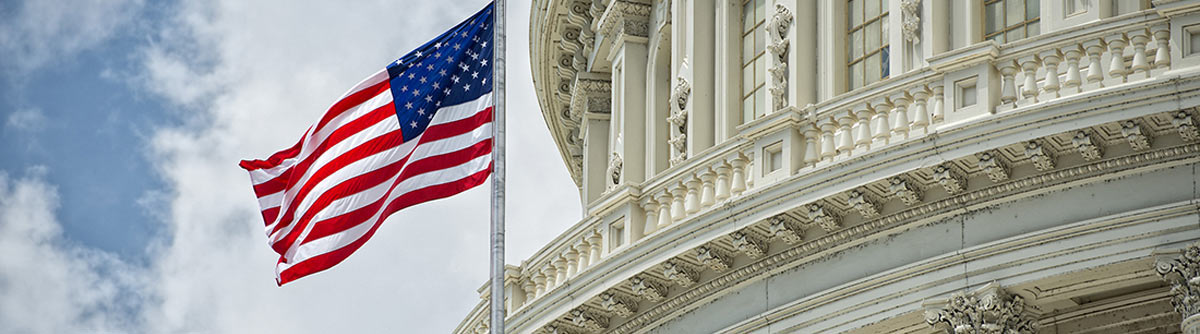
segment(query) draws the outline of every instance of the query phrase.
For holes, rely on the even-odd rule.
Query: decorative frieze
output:
[[[1121,131],[1122,135],[1129,144],[1132,149],[1136,151],[1144,150],[1150,148],[1150,140],[1147,134],[1137,120],[1128,120],[1121,122]]]
[[[1185,111],[1181,111],[1173,112],[1172,123],[1176,128],[1181,137],[1186,141],[1194,141],[1200,138],[1200,134],[1192,116]]]
[[[982,334],[986,333],[1005,334],[1031,334],[1036,333],[1036,318],[1027,309],[1022,297],[1010,294],[993,283],[983,289],[970,293],[954,293],[943,307],[926,310],[925,319],[928,324],[937,328],[945,328],[949,333],[964,334]]]
[[[789,47],[789,41],[786,36],[793,20],[793,14],[781,3],[777,3],[775,12],[766,29],[771,42],[767,47],[772,55],[772,63],[769,68],[772,80],[769,90],[773,98],[773,111],[781,109],[787,105],[786,96],[788,83],[787,78],[787,72],[788,68],[787,55]]]
[[[707,266],[717,271],[723,271],[729,269],[732,265],[732,256],[729,255],[722,250],[712,245],[706,245],[696,248],[696,254],[697,260],[702,264]]]
[[[1172,303],[1176,311],[1185,319],[1195,316],[1200,313],[1200,243],[1194,243],[1185,248],[1180,256],[1167,260],[1159,260],[1156,264],[1156,272],[1172,286],[1171,291]]]
[[[902,177],[894,177],[889,180],[889,190],[895,198],[899,199],[906,205],[910,206],[918,204],[921,200],[921,191],[915,183]]]
[[[949,163],[944,163],[933,168],[933,179],[943,186],[947,193],[952,194],[956,194],[962,191],[966,188],[966,178]]]
[[[698,271],[691,266],[678,260],[671,259],[663,264],[663,276],[668,280],[683,287],[687,287],[690,286],[698,281],[699,277]]]
[[[576,326],[589,332],[598,332],[608,328],[608,318],[582,308],[578,308],[571,311],[568,317],[571,323]]]
[[[1055,165],[1054,156],[1042,143],[1036,140],[1029,141],[1024,144],[1024,151],[1026,156],[1039,171],[1047,171],[1053,169]]]
[[[619,317],[627,317],[633,314],[637,311],[637,303],[631,298],[611,292],[605,292],[600,295],[600,304],[606,310]]]
[[[1009,169],[996,152],[989,151],[976,154],[979,168],[988,176],[991,181],[999,183],[1008,179],[1010,175]]]
[[[847,205],[855,209],[865,218],[869,219],[879,215],[879,207],[877,203],[873,198],[869,198],[869,196],[865,190],[855,189],[848,192]]]
[[[1084,130],[1081,130],[1076,132],[1075,136],[1071,139],[1073,144],[1083,158],[1090,161],[1099,159],[1103,156],[1102,146],[1098,144],[1088,132]]]
[[[803,239],[803,234],[801,226],[792,217],[782,214],[768,218],[767,228],[772,238],[777,238],[789,244],[797,243]]]
[[[826,231],[833,231],[841,227],[841,220],[840,216],[830,210],[828,210],[823,206],[816,203],[812,203],[807,206],[808,212],[808,218],[815,224],[819,226]]]
[[[761,238],[749,231],[744,230],[742,231],[737,231],[730,234],[732,243],[736,250],[745,254],[752,259],[764,255],[767,249],[767,243]]]
[[[635,276],[630,279],[631,289],[638,296],[652,302],[661,301],[667,294],[667,290],[665,285],[649,277]]]

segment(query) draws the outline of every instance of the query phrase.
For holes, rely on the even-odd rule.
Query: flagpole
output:
[[[504,286],[505,264],[504,260],[505,206],[505,73],[506,20],[505,0],[495,0],[493,30],[493,91],[495,103],[493,113],[493,147],[492,158],[493,164],[491,198],[491,238],[490,323],[489,327],[492,334],[501,334],[505,333],[504,324],[505,309],[504,298]]]

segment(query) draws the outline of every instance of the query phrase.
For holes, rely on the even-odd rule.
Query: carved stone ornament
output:
[[[787,78],[787,72],[788,68],[787,55],[789,47],[789,42],[787,35],[793,20],[793,14],[782,4],[776,4],[776,10],[767,27],[767,32],[771,42],[767,47],[773,56],[769,70],[772,80],[769,90],[773,98],[773,107],[772,111],[782,109],[787,105],[786,94],[788,85]]]
[[[672,91],[672,102],[670,115],[667,120],[671,125],[671,132],[669,140],[670,150],[670,154],[669,164],[673,166],[683,162],[687,157],[687,143],[686,139],[688,118],[687,109],[691,91],[690,83],[682,76],[677,78],[677,82]]]
[[[768,230],[772,238],[778,238],[789,244],[797,243],[803,239],[803,235],[802,230],[798,223],[792,217],[781,214],[768,218]]]
[[[1097,144],[1091,135],[1086,131],[1081,130],[1076,133],[1072,140],[1073,144],[1083,158],[1088,161],[1100,159],[1103,154],[1101,146]]]
[[[1156,264],[1156,272],[1172,286],[1171,291],[1172,303],[1176,312],[1186,319],[1200,314],[1200,243],[1195,243],[1185,248],[1180,256],[1167,260],[1159,260]]]
[[[764,255],[768,246],[765,241],[753,234],[747,231],[737,231],[730,234],[733,246],[739,251],[751,258],[757,258]]]
[[[639,296],[649,301],[654,302],[662,300],[667,294],[666,286],[650,278],[635,276],[630,279],[632,291]]]
[[[948,194],[955,194],[964,190],[966,186],[966,178],[948,163],[933,167],[933,178],[940,184],[941,184]]]
[[[698,272],[689,265],[676,260],[670,260],[663,264],[663,274],[665,278],[683,287],[687,287],[697,282],[699,278]]]
[[[836,214],[819,204],[814,203],[807,206],[809,219],[826,231],[833,231],[841,227],[840,217]]]
[[[649,21],[651,9],[651,5],[627,0],[609,0],[613,2],[609,6],[607,12],[603,14],[599,32],[605,36],[616,37],[622,35],[641,37],[647,37],[649,30]]]
[[[970,293],[956,293],[940,308],[926,310],[925,319],[928,324],[937,328],[945,328],[949,333],[960,334],[1031,334],[1036,333],[1036,318],[1027,311],[1022,297],[1010,294],[994,285],[990,285],[982,290]]]
[[[620,317],[628,317],[635,313],[637,309],[637,306],[636,302],[629,298],[610,292],[605,292],[600,295],[600,304],[608,311]]]
[[[1200,138],[1200,132],[1198,129],[1192,116],[1184,111],[1180,111],[1173,113],[1172,123],[1177,129],[1181,137],[1186,141],[1194,141]]]
[[[920,0],[901,0],[901,8],[903,16],[902,25],[902,29],[905,40],[915,44],[920,43],[919,35],[920,23],[919,10]]]
[[[623,160],[619,154],[615,152],[611,153],[611,154],[608,166],[608,174],[611,180],[610,188],[620,184],[622,174]]]
[[[921,191],[912,182],[901,177],[894,177],[889,180],[889,189],[893,194],[893,196],[901,200],[906,205],[910,206],[918,204],[921,200]]]
[[[600,332],[608,327],[608,318],[582,309],[577,308],[569,313],[569,318],[572,324],[585,330],[591,332]]]
[[[729,269],[732,264],[732,257],[730,256],[720,249],[710,245],[706,245],[697,248],[697,260],[702,264],[708,266],[714,270],[719,271],[723,271]]]
[[[879,208],[877,202],[871,198],[870,199],[865,191],[856,189],[849,192],[848,193],[847,205],[857,210],[864,218],[872,218],[879,215]]]
[[[1138,151],[1148,149],[1150,146],[1150,140],[1146,133],[1138,122],[1134,120],[1127,120],[1122,122],[1121,123],[1121,130],[1122,136],[1124,136],[1133,150]]]
[[[995,152],[982,152],[975,155],[978,159],[979,168],[994,182],[1002,182],[1008,179],[1010,175],[1007,165],[1002,161],[1000,156]]]
[[[1039,171],[1047,171],[1053,169],[1055,165],[1054,156],[1043,144],[1038,141],[1034,140],[1025,143],[1024,147],[1025,155]]]

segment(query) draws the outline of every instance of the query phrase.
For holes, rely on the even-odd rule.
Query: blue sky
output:
[[[291,144],[334,98],[365,76],[480,9],[486,1],[362,1],[331,3],[319,1],[254,1],[32,0],[0,3],[0,90],[0,253],[0,301],[0,332],[133,332],[358,331],[447,332],[479,301],[475,290],[486,281],[487,187],[480,187],[455,197],[411,208],[393,216],[365,248],[334,269],[280,288],[274,285],[272,252],[267,248],[246,174],[235,166],[239,159],[264,157]],[[579,219],[578,194],[545,127],[530,83],[527,37],[529,1],[511,1],[509,12],[509,263],[517,264]]]

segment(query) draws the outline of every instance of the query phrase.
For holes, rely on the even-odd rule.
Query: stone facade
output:
[[[1200,276],[1200,189],[1200,137],[1195,120],[1200,114],[1200,45],[1200,1],[1040,0],[1015,27],[1024,32],[999,43],[986,16],[1014,1],[879,0],[887,6],[863,8],[882,26],[886,77],[850,90],[848,12],[867,0],[534,0],[530,29],[534,83],[546,122],[581,193],[585,216],[519,266],[510,266],[506,279],[507,331],[519,333],[1200,333]],[[486,331],[486,299],[464,319],[456,334]],[[760,81],[766,113],[745,113],[746,86]],[[742,41],[762,42],[759,56]],[[748,56],[760,57],[763,66],[745,64]]]

